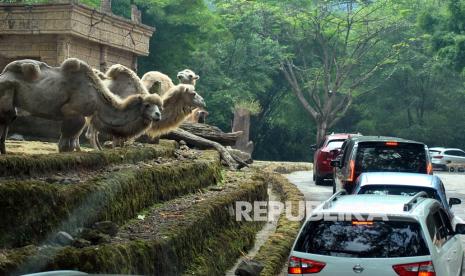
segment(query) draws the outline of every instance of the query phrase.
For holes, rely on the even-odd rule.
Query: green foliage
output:
[[[346,49],[340,27],[346,17],[348,0],[343,3],[332,1],[293,0],[286,1],[208,0],[179,1],[169,0],[149,1],[135,0],[143,14],[143,22],[157,28],[150,47],[151,53],[148,57],[139,59],[140,74],[152,70],[162,71],[174,78],[177,72],[188,67],[201,75],[196,88],[206,100],[209,113],[208,122],[230,131],[235,105],[246,106],[256,113],[252,118],[251,140],[255,142],[254,158],[274,160],[311,160],[313,156],[308,146],[313,143],[316,130],[315,122],[301,106],[280,70],[283,59],[292,58],[300,65],[306,63],[310,69],[303,74],[308,79],[303,88],[309,89],[325,66],[321,58],[325,50],[332,50],[340,59],[339,65],[352,67],[338,93],[340,101],[356,78],[363,75],[379,62],[379,70],[368,80],[353,91],[353,103],[342,120],[327,131],[361,132],[365,134],[393,135],[420,140],[432,145],[465,146],[462,119],[465,114],[462,107],[465,70],[465,0],[403,0],[353,1],[353,8],[359,12],[360,21],[353,24],[353,36]],[[392,29],[386,29],[363,58],[354,58],[343,54],[360,46],[354,42],[368,32],[363,21],[367,17],[383,19],[371,26],[380,30],[392,23]],[[308,26],[316,15],[325,16],[329,19],[324,21],[322,38],[327,39],[336,36],[329,48],[321,48]],[[128,17],[130,0],[113,1],[113,12]],[[324,78],[317,81],[321,94],[324,90]],[[330,75],[334,81],[336,68]]]

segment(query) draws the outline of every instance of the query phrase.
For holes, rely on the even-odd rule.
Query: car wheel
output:
[[[315,176],[315,184],[318,185],[324,185],[325,181],[323,180],[325,179],[317,176]]]
[[[317,180],[316,179],[316,176],[314,171],[313,173],[313,181]]]
[[[334,195],[336,192],[336,184],[334,180],[332,181],[333,193]]]

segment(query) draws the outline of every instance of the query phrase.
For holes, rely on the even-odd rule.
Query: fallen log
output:
[[[197,147],[202,149],[209,148],[213,148],[219,152],[222,160],[228,167],[234,170],[239,170],[244,167],[248,167],[248,164],[242,160],[236,155],[217,142],[206,139],[191,133],[185,130],[179,128],[162,137],[164,137],[178,141],[183,140],[189,145]]]
[[[206,124],[197,123],[183,122],[179,128],[184,130],[190,133],[201,137],[209,140],[217,142],[224,146],[234,146],[239,138],[243,135],[243,131],[238,131],[230,133],[226,133],[217,127]]]

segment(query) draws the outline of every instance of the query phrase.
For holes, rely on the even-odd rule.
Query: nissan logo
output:
[[[361,273],[365,270],[364,269],[360,264],[357,264],[357,265],[353,267],[353,271],[356,273]]]

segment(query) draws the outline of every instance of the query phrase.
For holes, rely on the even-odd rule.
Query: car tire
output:
[[[319,186],[322,185],[326,184],[325,183],[324,178],[316,176],[315,177],[315,184]]]
[[[337,193],[336,192],[336,184],[334,180],[334,178],[332,182],[333,194]]]

